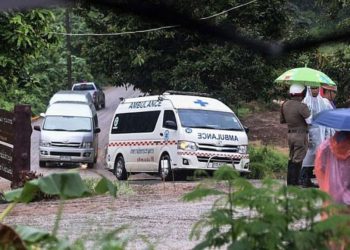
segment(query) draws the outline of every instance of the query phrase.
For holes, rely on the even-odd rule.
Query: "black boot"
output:
[[[300,163],[293,163],[294,170],[293,181],[293,185],[299,186],[297,185],[299,185],[300,173],[302,166],[302,162],[298,162]]]
[[[287,185],[292,185],[296,186],[299,185],[299,181],[301,166],[302,163],[289,162],[288,166],[287,179]]]
[[[302,167],[300,175],[300,184],[303,188],[307,188],[310,187],[311,179],[310,181],[309,172],[309,168],[311,167]]]
[[[316,183],[315,185],[311,180],[312,179],[314,175],[313,173],[314,167],[309,167],[307,170],[308,181],[307,183],[308,187],[316,188],[320,188],[319,187]]]
[[[300,179],[300,183],[303,188],[308,188],[312,187],[314,188],[318,188],[318,185],[314,184],[311,180],[311,179],[313,175],[313,167],[303,167],[301,172]]]
[[[292,161],[290,160],[288,161],[287,172],[287,185],[293,185],[291,184],[292,182],[292,171],[293,173],[292,165]]]

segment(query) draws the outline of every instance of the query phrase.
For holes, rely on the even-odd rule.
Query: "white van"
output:
[[[56,102],[68,101],[69,102],[82,102],[86,103],[93,104],[93,100],[90,93],[87,91],[79,91],[63,90],[56,92],[51,98],[48,105],[50,105]]]
[[[106,160],[108,168],[113,171],[118,179],[123,180],[127,178],[127,172],[158,172],[163,179],[168,180],[172,179],[183,170],[193,170],[200,169],[212,171],[224,164],[232,165],[237,170],[241,172],[249,172],[249,156],[247,151],[248,141],[246,131],[232,110],[227,106],[218,100],[202,96],[186,95],[181,92],[169,91],[159,96],[150,96],[126,99],[121,102],[116,110],[110,127],[109,140],[106,155]]]
[[[39,167],[46,167],[46,163],[87,163],[89,168],[92,168],[97,159],[98,147],[98,134],[101,130],[97,126],[97,114],[91,109],[89,104],[80,102],[55,102],[48,107],[43,120],[42,127],[38,126],[34,126],[34,130],[41,131],[39,146]]]
[[[62,90],[57,92],[50,98],[49,105],[51,105],[54,103],[61,102],[82,103],[88,104],[91,110],[97,127],[98,127],[98,123],[97,112],[90,93],[87,91],[76,91]]]

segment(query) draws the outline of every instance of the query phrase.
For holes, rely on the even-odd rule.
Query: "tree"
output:
[[[32,83],[31,74],[28,67],[28,63],[39,56],[39,52],[50,48],[50,45],[57,43],[56,37],[51,34],[51,24],[54,20],[54,16],[52,12],[47,10],[32,10],[27,12],[4,12],[0,13],[0,42],[2,45],[0,49],[0,90],[3,95],[1,99],[1,106],[10,109],[13,104],[20,102],[23,97],[28,93],[22,92]]]
[[[273,68],[263,59],[247,50],[205,35],[194,34],[180,27],[179,28],[158,30],[153,32],[109,37],[89,37],[86,51],[86,56],[92,66],[92,74],[105,78],[119,86],[129,82],[146,93],[159,93],[167,89],[199,91],[211,92],[220,97],[234,103],[240,100],[249,100],[264,96],[264,93],[272,86]],[[211,19],[212,22],[221,27],[230,29],[233,23],[244,34],[269,40],[280,38],[289,21],[284,11],[286,1],[280,0],[270,0],[254,3]],[[106,33],[148,29],[162,26],[162,23],[150,22],[145,22],[142,18],[128,15],[122,12],[111,12],[107,10],[82,9],[77,12],[84,17],[89,28],[96,33]],[[178,1],[174,7],[180,11],[185,11],[196,18],[205,17],[221,11],[239,5],[238,1],[201,1],[196,3],[188,1]],[[280,25],[275,25],[276,21]]]

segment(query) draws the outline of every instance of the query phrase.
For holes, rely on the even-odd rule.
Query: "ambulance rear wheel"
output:
[[[127,173],[125,167],[125,162],[123,156],[118,156],[115,162],[114,169],[114,173],[117,179],[120,180],[126,180],[127,178]]]
[[[173,173],[171,167],[171,160],[169,155],[167,154],[163,154],[160,159],[159,166],[159,174],[162,180],[169,181],[171,181],[173,178]]]

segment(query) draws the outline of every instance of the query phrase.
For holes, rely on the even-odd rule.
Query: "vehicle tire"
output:
[[[173,173],[171,167],[171,160],[169,155],[165,153],[161,156],[159,164],[159,174],[162,180],[166,181],[170,181],[173,180]],[[164,168],[162,166],[162,161],[165,161]]]
[[[39,167],[41,168],[45,168],[46,166],[46,162],[44,161],[39,161]]]
[[[90,169],[94,168],[95,163],[93,162],[91,163],[87,163],[87,168]]]
[[[103,109],[104,109],[106,105],[105,104],[105,100],[103,100],[103,102],[101,106]]]
[[[123,156],[118,156],[116,159],[114,166],[114,174],[118,180],[126,180],[127,178],[127,173],[125,167],[125,162]]]

